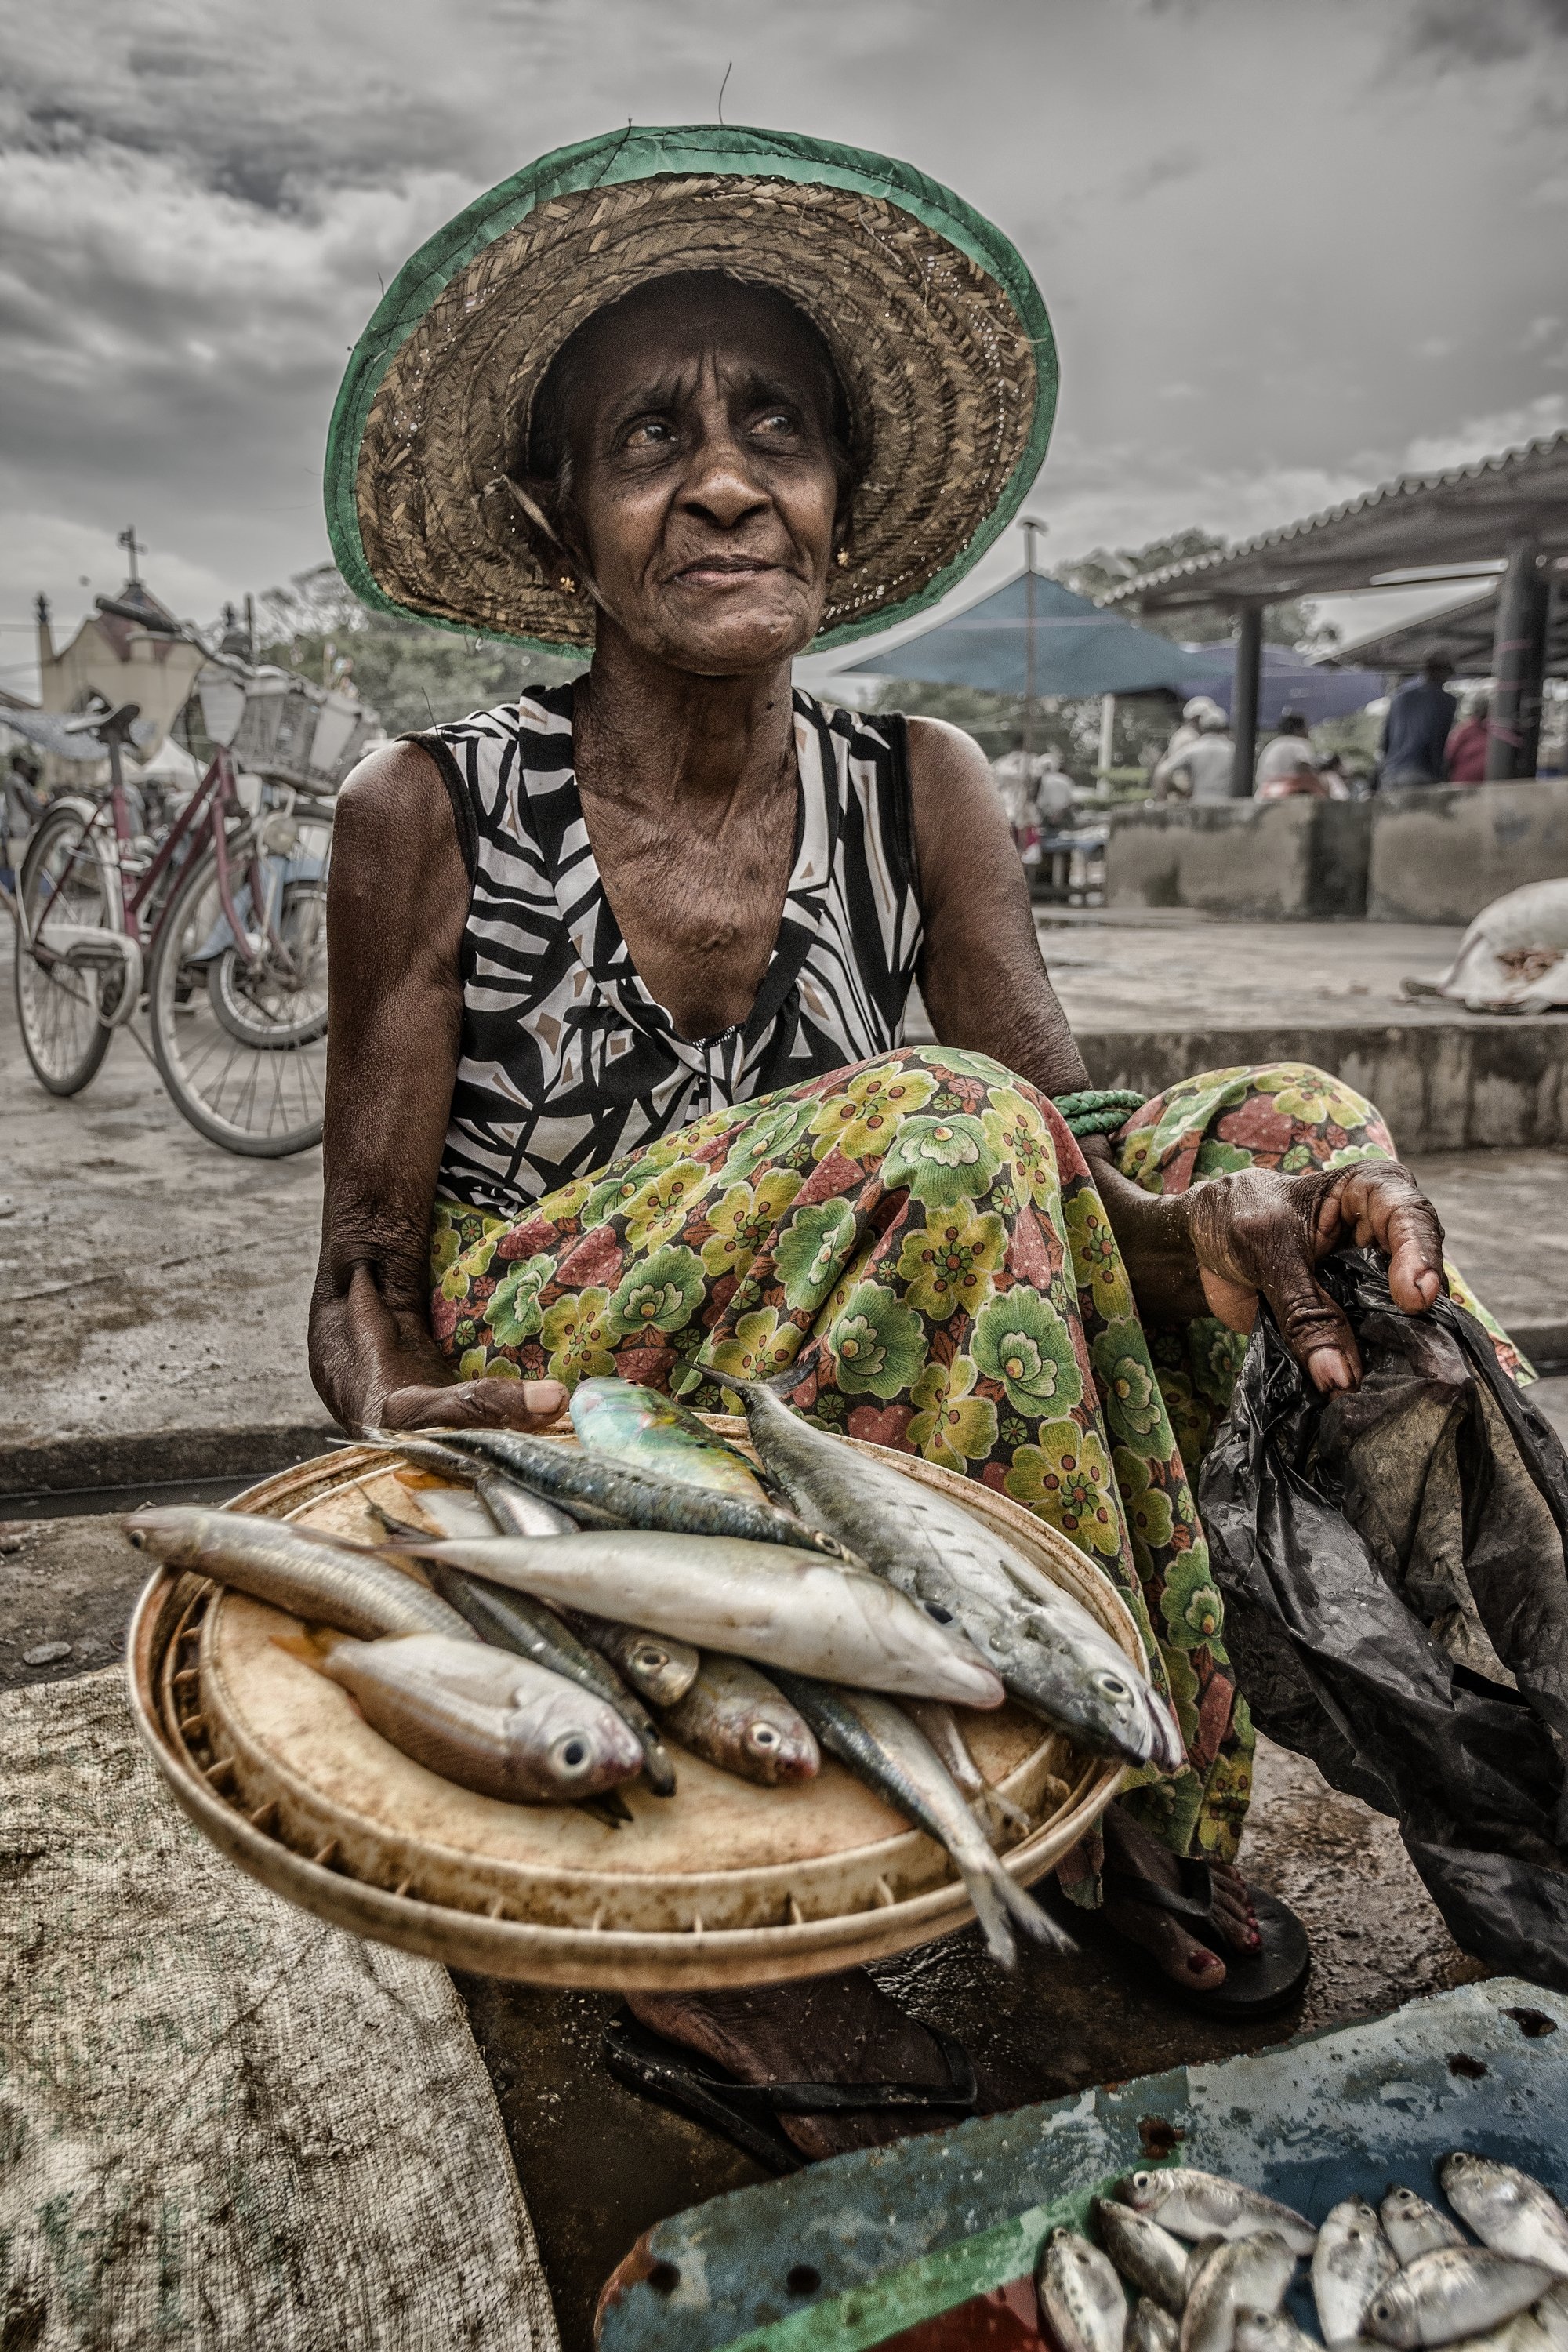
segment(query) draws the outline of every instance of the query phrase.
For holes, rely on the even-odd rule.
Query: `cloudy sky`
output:
[[[1055,442],[1031,508],[1050,520],[1049,560],[1194,523],[1236,536],[1287,521],[1402,470],[1453,464],[1568,423],[1568,0],[0,0],[6,68],[0,116],[0,682],[28,691],[29,613],[41,587],[65,626],[121,576],[115,531],[136,524],[151,583],[182,613],[210,617],[225,597],[264,589],[325,554],[319,481],[326,424],[343,359],[392,274],[415,246],[477,193],[539,152],[620,123],[711,121],[727,66],[726,119],[805,131],[909,157],[999,221],[1041,281],[1063,352],[1063,394]],[[1016,548],[994,551],[977,585],[1015,568]]]

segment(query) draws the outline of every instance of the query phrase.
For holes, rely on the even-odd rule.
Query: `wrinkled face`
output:
[[[602,614],[640,650],[683,671],[731,677],[763,668],[801,650],[819,628],[834,549],[841,486],[832,442],[833,386],[819,342],[783,299],[729,281],[688,280],[650,287],[591,323],[573,361],[564,424],[570,470],[561,524],[568,555],[591,583]]]

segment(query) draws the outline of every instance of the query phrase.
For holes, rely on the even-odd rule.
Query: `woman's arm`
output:
[[[415,745],[398,742],[363,761],[338,798],[329,887],[328,930],[331,1005],[323,1152],[325,1193],[321,1253],[310,1318],[310,1362],[317,1391],[345,1427],[479,1424],[524,1426],[553,1417],[564,1400],[558,1383],[495,1379],[457,1383],[428,1324],[429,1238],[433,1201],[458,1061],[461,1008],[459,954],[469,890],[447,793],[430,757]]]
[[[1389,1253],[1392,1296],[1409,1313],[1428,1306],[1442,1284],[1442,1227],[1406,1170],[1387,1161],[1289,1177],[1258,1169],[1208,1181],[1169,1199],[1146,1193],[1119,1172],[1103,1139],[1083,1144],[1141,1308],[1157,1320],[1179,1323],[1209,1313],[1241,1329],[1251,1328],[1260,1292],[1268,1300],[1291,1346],[1321,1388],[1354,1386],[1360,1360],[1348,1324],[1314,1279],[1314,1263],[1343,1242],[1375,1243]],[[1090,1081],[1044,966],[1026,885],[985,759],[971,738],[942,721],[910,721],[911,791],[926,936],[919,981],[939,1041],[989,1054],[1049,1096],[1081,1089]]]

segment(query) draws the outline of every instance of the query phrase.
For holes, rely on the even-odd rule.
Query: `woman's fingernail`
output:
[[[1347,1390],[1351,1384],[1350,1367],[1342,1355],[1333,1349],[1323,1349],[1312,1351],[1308,1360],[1308,1370],[1320,1389]]]
[[[1430,1307],[1440,1290],[1440,1277],[1436,1271],[1428,1269],[1416,1277],[1416,1286],[1426,1304]]]
[[[553,1415],[560,1412],[566,1403],[566,1391],[559,1381],[546,1380],[525,1381],[523,1387],[525,1403],[531,1413]]]

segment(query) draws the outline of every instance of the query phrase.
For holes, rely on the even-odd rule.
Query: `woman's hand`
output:
[[[1203,1182],[1180,1198],[1203,1291],[1210,1313],[1237,1330],[1251,1330],[1260,1295],[1266,1298],[1289,1344],[1320,1390],[1350,1389],[1359,1384],[1362,1363],[1349,1324],[1315,1279],[1315,1265],[1338,1246],[1373,1244],[1388,1255],[1393,1299],[1405,1313],[1421,1313],[1444,1288],[1442,1226],[1408,1171],[1396,1163],[1371,1160],[1337,1171],[1293,1175],[1253,1169]]]
[[[379,1426],[395,1430],[436,1428],[501,1428],[532,1432],[549,1426],[565,1411],[567,1397],[563,1385],[553,1380],[526,1381],[489,1376],[450,1385],[406,1385],[388,1391],[382,1402]]]

